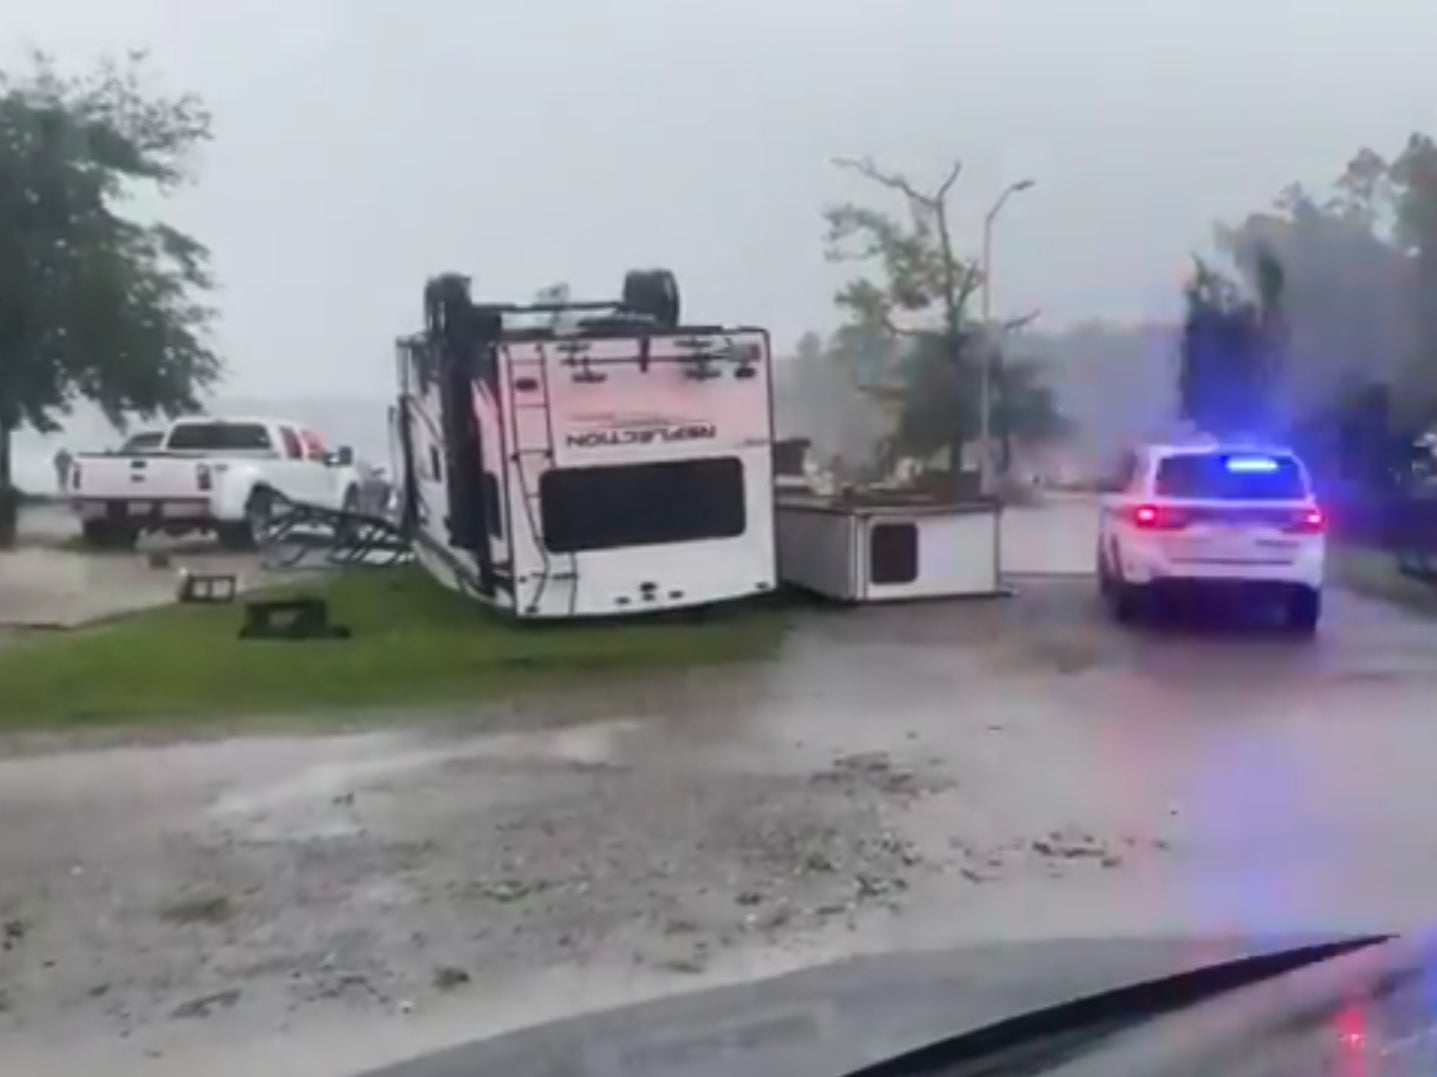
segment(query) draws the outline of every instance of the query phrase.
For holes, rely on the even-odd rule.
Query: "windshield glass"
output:
[[[1302,469],[1293,457],[1280,454],[1228,453],[1191,453],[1164,457],[1158,464],[1155,481],[1155,491],[1158,496],[1176,499],[1278,501],[1304,499],[1308,492]]]
[[[156,431],[136,434],[127,439],[121,447],[121,452],[135,453],[153,450],[159,448],[163,441],[163,432]]]

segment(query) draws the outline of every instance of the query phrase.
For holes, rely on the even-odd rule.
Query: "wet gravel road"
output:
[[[524,703],[481,718],[512,732],[466,733],[466,715],[401,731],[328,738],[257,739],[45,755],[0,762],[0,1067],[4,1072],[231,1073],[341,1074],[504,1027],[618,1001],[770,972],[853,952],[992,939],[1186,931],[1404,927],[1430,921],[1437,882],[1437,809],[1426,780],[1437,752],[1435,624],[1340,593],[1316,642],[1249,630],[1121,630],[1106,620],[1081,572],[1085,515],[1071,506],[1022,518],[1014,546],[1029,565],[1062,553],[1056,575],[1022,580],[1013,600],[804,612],[778,662],[756,669],[705,672],[591,698]]]

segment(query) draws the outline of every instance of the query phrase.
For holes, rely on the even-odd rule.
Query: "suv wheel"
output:
[[[1317,589],[1303,586],[1299,586],[1289,594],[1285,611],[1287,625],[1294,631],[1304,635],[1310,635],[1315,632],[1321,617],[1321,592]]]
[[[1115,583],[1110,602],[1114,618],[1121,624],[1130,624],[1138,621],[1148,606],[1146,589],[1123,583]]]
[[[1113,580],[1107,564],[1107,559],[1100,544],[1096,554],[1096,573],[1099,592],[1102,597],[1110,599],[1113,589]]]

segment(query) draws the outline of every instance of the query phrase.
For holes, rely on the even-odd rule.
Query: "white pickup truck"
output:
[[[227,547],[244,548],[252,544],[255,521],[264,517],[277,494],[294,501],[348,511],[360,510],[363,482],[349,447],[330,453],[319,436],[304,426],[286,420],[195,417],[176,420],[165,431],[158,445],[133,452],[80,454],[72,460],[66,493],[82,524],[85,540],[96,546],[129,547],[147,530],[173,535],[212,530]]]

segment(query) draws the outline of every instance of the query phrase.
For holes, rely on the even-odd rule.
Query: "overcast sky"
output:
[[[866,192],[827,163],[834,154],[871,154],[918,177],[939,177],[950,155],[966,161],[960,204],[965,241],[976,250],[983,211],[1007,183],[1032,177],[1038,185],[1009,203],[998,228],[995,301],[1000,311],[1041,308],[1049,328],[1089,317],[1136,318],[1170,315],[1188,249],[1206,243],[1212,220],[1263,206],[1287,180],[1327,181],[1361,143],[1392,149],[1414,128],[1437,130],[1437,2],[1426,0],[426,0],[0,0],[0,57],[39,45],[69,63],[132,47],[148,48],[167,87],[198,90],[215,110],[217,140],[174,214],[212,247],[223,287],[221,336],[235,393],[387,392],[394,335],[417,328],[424,277],[449,268],[472,274],[479,294],[512,300],[560,278],[596,298],[615,295],[626,266],[667,265],[678,271],[688,311],[698,318],[766,324],[787,345],[806,327],[828,327],[836,271],[823,261],[819,212],[826,202]]]

